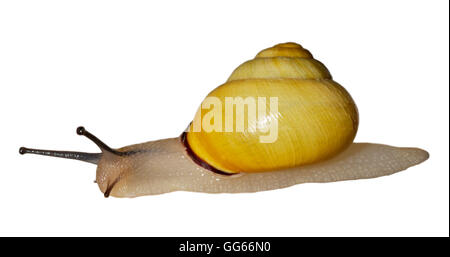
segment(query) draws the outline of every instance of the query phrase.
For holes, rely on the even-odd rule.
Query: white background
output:
[[[448,1],[278,1],[167,1],[156,3],[148,1],[1,1],[0,8],[0,107],[1,112],[0,227],[0,235],[137,235],[160,236],[334,236],[366,235],[415,236],[449,236],[449,62]],[[95,183],[95,166],[82,162],[28,155],[20,156],[17,149],[22,146],[97,152],[94,144],[75,134],[75,128],[81,124],[114,147],[163,138],[178,136],[191,120],[198,106],[207,93],[225,81],[235,67],[254,56],[261,49],[286,41],[294,41],[301,44],[328,67],[336,81],[345,86],[358,104],[361,121],[356,141],[418,147],[428,150],[431,156],[425,163],[394,175],[375,179],[324,184],[304,184],[285,189],[251,194],[208,194],[180,192],[129,199],[104,198]]]

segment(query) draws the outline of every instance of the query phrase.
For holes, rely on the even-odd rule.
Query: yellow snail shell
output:
[[[29,153],[74,159],[98,164],[96,179],[100,189],[106,197],[110,195],[117,197],[132,197],[165,193],[175,191],[187,191],[211,193],[232,193],[253,192],[276,189],[309,182],[329,182],[354,179],[372,178],[392,174],[425,161],[429,156],[426,151],[416,148],[401,148],[378,144],[360,143],[352,143],[358,128],[358,113],[355,103],[344,88],[332,80],[330,73],[322,63],[313,59],[311,53],[296,43],[284,43],[261,51],[254,59],[246,62],[235,69],[226,83],[213,90],[209,95],[224,101],[224,97],[278,97],[278,108],[269,112],[250,123],[243,132],[204,131],[194,132],[195,123],[202,120],[206,114],[199,111],[187,131],[180,137],[160,140],[114,149],[109,147],[82,127],[77,129],[78,134],[86,136],[100,147],[102,153],[89,153],[32,149],[21,147],[20,154]],[[257,129],[274,120],[278,122],[278,139],[268,144],[257,141],[263,133]],[[236,117],[228,114],[222,109],[224,118],[236,122]]]
[[[267,112],[251,122],[243,133],[193,131],[193,124],[187,136],[188,144],[196,155],[217,169],[233,173],[270,171],[298,166],[312,163],[329,158],[340,152],[351,144],[356,134],[358,125],[358,115],[356,105],[346,90],[331,79],[331,76],[325,66],[312,58],[311,54],[297,44],[289,43],[276,45],[259,53],[256,58],[241,65],[233,72],[227,82],[211,92],[207,97],[218,97],[223,104],[226,97],[256,97],[261,96],[278,98],[278,112]],[[273,143],[260,143],[260,136],[267,133],[262,131],[267,128],[255,129],[263,121],[270,120],[261,124],[268,127],[276,118],[278,125],[278,137]],[[195,119],[204,119],[205,112],[195,115]],[[236,124],[236,113],[231,118]],[[222,116],[226,118],[225,107]]]

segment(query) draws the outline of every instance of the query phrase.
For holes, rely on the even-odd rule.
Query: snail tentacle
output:
[[[47,150],[22,147],[18,150],[20,154],[32,154],[48,156],[68,159],[72,159],[86,162],[94,164],[97,164],[100,159],[102,154],[100,153],[89,153],[83,152],[69,151]]]
[[[86,137],[96,144],[102,151],[106,151],[116,155],[121,156],[125,155],[128,153],[118,151],[114,149],[113,149],[107,145],[105,143],[95,136],[88,131],[82,126],[81,126],[77,128],[76,131],[78,135],[81,135]]]
[[[54,157],[77,160],[95,164],[97,164],[101,158],[103,152],[107,152],[119,156],[129,155],[135,152],[124,152],[116,150],[111,148],[102,141],[95,136],[84,128],[81,126],[76,129],[76,134],[85,136],[97,145],[101,149],[102,153],[92,153],[73,151],[50,150],[38,149],[24,147],[20,147],[19,152],[21,154],[33,154]]]

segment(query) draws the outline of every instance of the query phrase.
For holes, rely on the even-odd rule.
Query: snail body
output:
[[[285,43],[260,51],[255,58],[237,67],[226,82],[212,91],[204,100],[188,129],[179,137],[155,141],[114,149],[109,147],[82,127],[77,129],[77,133],[88,137],[100,147],[102,154],[54,151],[20,148],[21,153],[31,153],[82,160],[97,164],[96,182],[105,196],[128,197],[158,194],[175,191],[188,191],[212,193],[227,193],[254,192],[282,188],[306,182],[324,182],[377,177],[392,174],[422,162],[428,158],[428,152],[415,148],[400,148],[377,144],[352,143],[358,129],[358,113],[356,105],[348,92],[340,85],[332,80],[331,74],[323,64],[313,58],[310,52],[296,43]],[[231,106],[204,113],[203,106],[216,107],[222,103],[231,103]],[[244,117],[239,117],[238,104],[249,113]],[[246,117],[248,124],[241,127],[242,131],[235,131]],[[213,127],[207,130],[200,127],[205,124]],[[251,109],[252,104],[259,107],[258,111]]]
[[[193,162],[179,138],[170,138],[123,148],[119,151],[134,151],[138,154],[122,157],[107,152],[99,161],[97,171],[97,182],[102,192],[107,196],[111,195],[117,197],[131,197],[160,194],[176,191],[185,191],[209,193],[248,193],[283,188],[303,183],[320,183],[359,179],[373,178],[392,174],[422,162],[428,158],[428,154],[423,150],[415,148],[399,148],[380,144],[354,143],[341,153],[333,158],[313,164],[272,171],[225,175],[216,173]]]

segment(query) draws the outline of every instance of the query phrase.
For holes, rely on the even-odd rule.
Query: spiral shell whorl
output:
[[[258,53],[255,58],[279,57],[288,57],[309,58],[313,58],[312,54],[307,50],[305,49],[300,45],[296,43],[290,42],[286,43],[284,43],[278,44],[274,46],[263,50]]]
[[[217,97],[224,103],[226,97],[278,97],[278,111],[269,113],[263,117],[259,117],[255,124],[249,124],[244,133],[228,132],[189,132],[187,136],[188,143],[196,155],[212,166],[220,170],[233,173],[238,172],[258,172],[278,170],[317,162],[331,157],[342,151],[353,142],[358,126],[358,114],[356,106],[351,97],[345,89],[333,80],[329,71],[322,63],[314,59],[309,51],[295,43],[283,43],[263,50],[257,54],[255,58],[243,63],[233,71],[226,83],[213,90],[208,96]],[[260,143],[259,139],[262,134],[268,134],[254,129],[263,122],[275,120],[278,124],[278,139],[272,143]],[[205,117],[203,112],[197,113],[194,120]],[[226,120],[227,113],[223,110],[223,120]],[[236,123],[236,116],[232,119]]]
[[[257,54],[255,58],[242,64],[234,70],[227,81],[228,82],[235,80],[246,79],[271,79],[278,78],[301,79],[332,79],[331,75],[325,65],[313,58],[309,51],[303,48],[299,44],[293,43],[285,43],[263,50]]]

